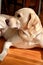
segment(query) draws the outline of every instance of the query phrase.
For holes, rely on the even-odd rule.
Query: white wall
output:
[[[0,1],[0,14],[1,12],[1,0]]]

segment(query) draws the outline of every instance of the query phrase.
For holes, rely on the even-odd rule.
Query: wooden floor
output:
[[[32,49],[28,50],[30,49],[27,50],[23,49],[19,49],[11,47],[8,51],[8,54],[2,62],[0,60],[0,65],[43,65],[43,49],[37,48]],[[5,40],[2,38],[0,38],[0,53],[1,53],[3,45],[4,45]]]

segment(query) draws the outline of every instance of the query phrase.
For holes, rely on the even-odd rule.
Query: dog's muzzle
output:
[[[11,20],[7,19],[5,21],[6,23],[9,28],[12,28],[19,29],[21,25],[20,26],[20,21],[14,18],[9,19]]]

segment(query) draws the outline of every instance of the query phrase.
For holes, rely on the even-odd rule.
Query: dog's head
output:
[[[42,27],[41,22],[38,16],[37,15],[34,10],[30,8],[23,8],[18,10],[18,11],[15,12],[15,16],[20,22],[21,23],[21,28],[24,28],[26,27],[31,30],[31,33],[33,30],[32,28],[34,28],[35,27],[35,32],[37,30],[37,28],[39,28],[40,29]],[[36,27],[38,27],[36,28]],[[32,30],[31,29],[32,29]]]
[[[23,9],[19,9],[19,10],[15,12],[15,17],[20,21],[21,25],[22,28],[26,27],[27,24],[29,23],[29,24],[33,22],[35,18],[35,14],[36,15],[33,9],[29,8],[21,8]]]
[[[33,9],[29,8],[21,8],[23,9],[19,9],[19,10],[15,12],[15,17],[19,20],[21,24],[21,28],[23,28],[27,27],[29,29],[34,28],[35,31],[37,31],[41,30],[42,27],[41,22],[38,16]]]

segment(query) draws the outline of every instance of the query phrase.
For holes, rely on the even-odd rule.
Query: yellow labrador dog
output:
[[[7,52],[10,46],[14,46],[19,48],[24,48],[27,49],[28,48],[40,47],[43,48],[43,32],[42,32],[42,25],[41,25],[41,22],[39,18],[36,14],[33,9],[30,8],[23,8],[15,12],[15,16],[13,17],[8,16],[7,18],[6,16],[2,16],[5,17],[6,19],[3,20],[3,22],[5,22],[6,25],[5,27],[3,27],[4,29],[2,30],[2,36],[4,36],[8,40],[5,42],[2,53],[0,54],[0,59],[2,61],[7,54]],[[4,24],[2,25],[3,26]],[[1,22],[1,21],[0,22]],[[2,27],[1,28],[2,28]]]

